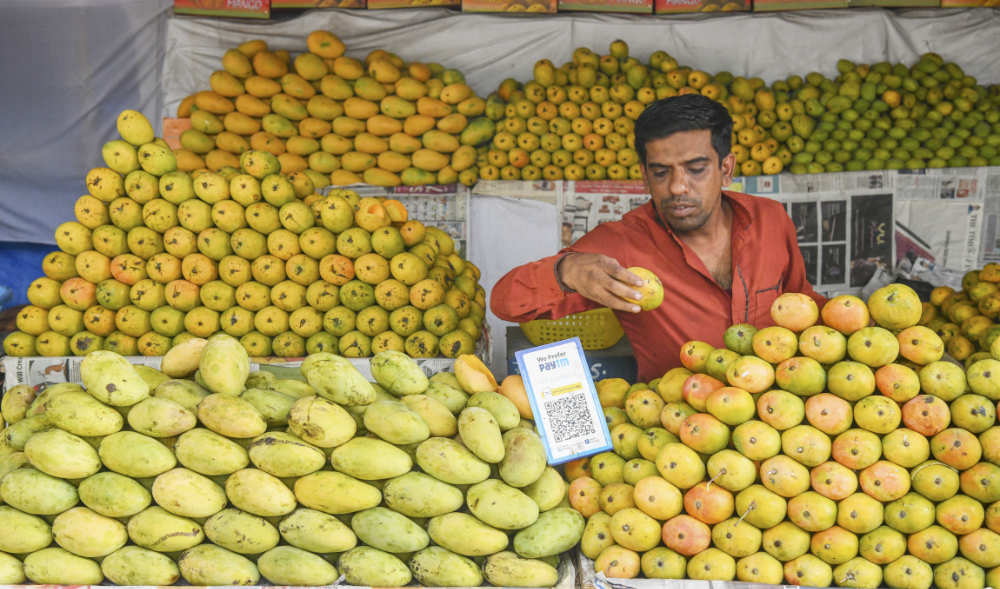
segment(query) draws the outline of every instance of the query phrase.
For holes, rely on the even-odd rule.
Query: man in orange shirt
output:
[[[491,310],[503,320],[521,322],[539,318],[556,318],[602,306],[613,308],[629,338],[637,361],[639,380],[649,381],[679,363],[679,349],[686,340],[701,339],[721,348],[723,331],[733,323],[750,323],[759,327],[772,324],[769,312],[772,301],[783,292],[803,292],[822,304],[826,301],[809,285],[793,225],[780,202],[721,189],[731,182],[736,160],[731,152],[732,118],[721,104],[699,95],[682,95],[651,103],[635,122],[635,146],[652,199],[615,222],[603,223],[558,254],[513,269],[496,284],[491,293]],[[634,265],[648,268],[662,280],[665,292],[663,305],[646,313],[624,298],[638,299],[639,278],[625,269]]]

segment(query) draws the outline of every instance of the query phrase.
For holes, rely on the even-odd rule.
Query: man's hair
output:
[[[651,141],[667,137],[677,132],[697,130],[709,130],[711,134],[711,144],[718,155],[720,161],[730,153],[732,137],[733,121],[728,111],[720,103],[698,94],[685,94],[658,100],[648,105],[638,118],[635,125],[635,148],[641,163],[646,164],[646,144]]]

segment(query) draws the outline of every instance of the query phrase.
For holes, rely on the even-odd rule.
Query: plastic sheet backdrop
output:
[[[134,108],[149,114],[159,135],[155,114],[162,109],[161,73],[166,42],[166,26],[173,4],[172,0],[5,0],[0,13],[0,141],[0,241],[54,243],[53,232],[57,225],[73,218],[73,203],[85,191],[84,176],[91,167],[102,165],[101,146],[115,135],[115,120],[121,109]]]

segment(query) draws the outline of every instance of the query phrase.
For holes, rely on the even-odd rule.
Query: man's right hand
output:
[[[563,284],[588,299],[615,310],[626,312],[637,313],[641,311],[639,305],[623,300],[627,298],[637,301],[642,295],[631,287],[640,287],[644,283],[640,278],[629,272],[616,260],[603,254],[583,253],[569,253],[560,260],[558,267],[558,277]]]

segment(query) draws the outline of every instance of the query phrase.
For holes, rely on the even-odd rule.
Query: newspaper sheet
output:
[[[560,243],[562,247],[568,246],[603,222],[618,220],[625,214],[647,202],[651,198],[642,181],[589,181],[567,182],[561,194],[561,199],[558,203],[561,219],[560,234]]]
[[[983,191],[984,201],[982,235],[982,247],[980,262],[984,264],[991,262],[995,263],[1000,262],[1000,167],[993,167],[985,169],[985,179]]]
[[[555,204],[561,203],[562,194],[569,182],[563,181],[547,181],[543,180],[533,181],[508,181],[480,180],[474,187],[472,192],[477,195],[530,199]]]

